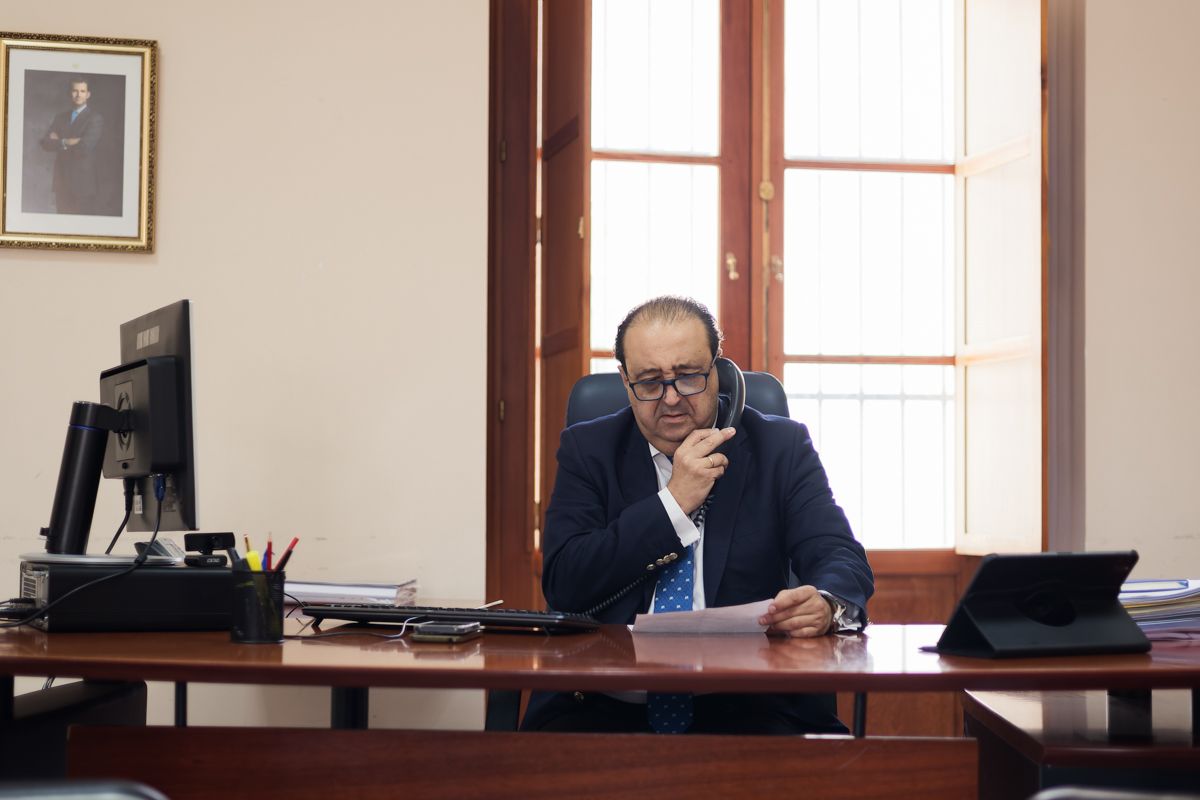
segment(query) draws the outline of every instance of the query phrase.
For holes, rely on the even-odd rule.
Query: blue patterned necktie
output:
[[[692,610],[694,581],[695,544],[687,548],[683,556],[662,569],[657,584],[654,603],[654,613]],[[690,693],[673,694],[649,692],[647,698],[647,711],[649,724],[657,733],[684,733],[691,725],[693,718],[693,697]]]

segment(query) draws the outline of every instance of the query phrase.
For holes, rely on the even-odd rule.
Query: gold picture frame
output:
[[[154,243],[154,209],[157,73],[157,41],[0,32],[0,246],[9,247],[152,252]]]

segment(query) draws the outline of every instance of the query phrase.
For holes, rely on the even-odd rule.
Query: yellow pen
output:
[[[255,550],[250,550],[245,555],[245,559],[250,570],[253,571],[258,572],[262,571],[262,563],[260,553]]]

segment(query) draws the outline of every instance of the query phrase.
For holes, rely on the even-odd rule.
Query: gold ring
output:
[[[711,456],[712,455],[710,455],[706,457],[708,461],[710,469],[715,467]]]

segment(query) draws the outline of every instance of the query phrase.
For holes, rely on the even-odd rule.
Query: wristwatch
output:
[[[847,610],[846,605],[832,594],[824,590],[818,590],[818,593],[829,603],[831,610],[831,622],[829,628],[826,633],[835,633],[841,630],[846,620]]]

